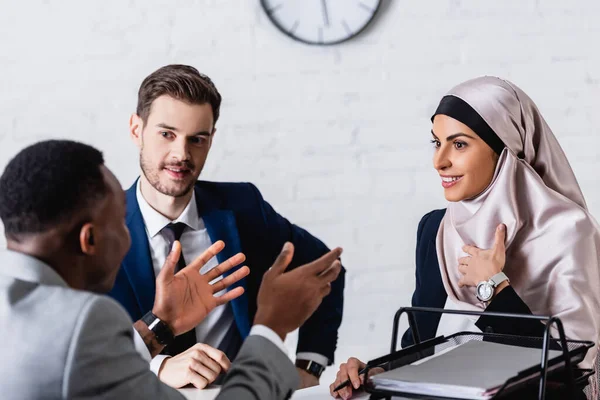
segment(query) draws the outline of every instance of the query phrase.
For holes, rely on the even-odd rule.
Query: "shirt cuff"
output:
[[[296,354],[296,359],[301,360],[305,360],[312,361],[319,364],[324,367],[328,366],[329,361],[327,357],[317,353],[309,352],[300,352]]]
[[[142,358],[148,362],[152,361],[151,360],[151,355],[144,341],[138,331],[134,328],[133,329],[133,337],[135,350],[140,354]]]
[[[254,325],[251,329],[249,335],[256,335],[261,336],[272,342],[274,344],[285,354],[287,355],[287,350],[284,345],[283,341],[281,339],[278,334],[277,334],[271,329],[264,325]]]
[[[170,357],[171,356],[161,354],[156,356],[150,361],[150,369],[157,377],[162,364],[165,359]]]

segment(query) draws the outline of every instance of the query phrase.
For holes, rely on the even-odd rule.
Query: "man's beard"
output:
[[[167,187],[160,182],[159,172],[167,165],[163,163],[161,163],[158,168],[154,169],[149,162],[144,159],[143,150],[140,154],[140,165],[142,172],[152,187],[159,192],[165,195],[177,198],[186,196],[193,188],[197,179],[197,177],[190,182],[185,188],[181,189]],[[184,162],[185,166],[191,171],[194,171],[194,166],[189,162]]]

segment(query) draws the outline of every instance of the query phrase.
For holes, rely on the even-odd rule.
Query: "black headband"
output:
[[[499,155],[503,150],[505,145],[493,130],[481,116],[467,103],[463,100],[455,96],[449,95],[443,97],[434,114],[431,119],[433,123],[434,117],[439,114],[443,114],[461,122],[470,128],[487,144]]]

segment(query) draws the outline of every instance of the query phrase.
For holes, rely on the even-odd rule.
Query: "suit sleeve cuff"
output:
[[[324,367],[328,366],[328,361],[329,361],[327,357],[318,353],[308,352],[299,352],[296,356],[297,361],[298,360],[303,360],[312,361],[319,364]]]
[[[249,335],[255,335],[260,336],[268,340],[274,344],[287,356],[287,350],[283,342],[279,336],[271,329],[264,325],[254,325],[251,329]]]
[[[482,332],[496,333],[525,336],[541,337],[544,333],[545,325],[539,321],[535,320],[512,318],[505,318],[491,317],[484,314],[487,312],[499,312],[530,315],[533,313],[516,292],[513,287],[509,285],[496,295],[487,307],[483,315],[477,320],[476,325]]]

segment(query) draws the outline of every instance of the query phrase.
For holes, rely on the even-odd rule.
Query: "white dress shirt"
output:
[[[136,191],[136,196],[146,229],[155,276],[159,274],[170,250],[168,241],[161,231],[167,224],[181,222],[186,225],[180,240],[183,256],[188,264],[211,246],[212,242],[202,219],[198,214],[197,205],[195,195],[191,196],[190,201],[179,217],[172,221],[151,207],[141,193],[141,183],[138,179]],[[216,348],[219,346],[234,321],[233,313],[230,304],[216,307],[195,329],[197,341]],[[306,352],[297,353],[297,359],[310,360],[327,367],[328,358],[318,353]],[[163,360],[169,356],[163,355],[158,355],[151,360],[149,368],[157,375]],[[259,334],[266,337],[272,341],[276,338],[281,341],[278,335],[268,328],[264,327],[258,329]],[[201,273],[205,273],[218,265],[217,259],[213,258],[201,269]],[[265,335],[263,328],[268,329],[272,334]],[[282,343],[280,347],[287,353]],[[215,294],[219,297],[224,291]],[[255,331],[254,326],[251,331]]]
[[[167,224],[182,222],[186,227],[180,239],[183,256],[187,263],[191,262],[211,246],[212,243],[203,221],[198,215],[195,196],[192,196],[190,201],[179,217],[172,221],[151,207],[144,198],[141,192],[140,181],[138,181],[136,193],[139,206],[144,222],[149,243],[151,257],[155,275],[158,276],[171,249],[168,241],[161,231]],[[217,307],[195,328],[196,340],[212,347],[218,347],[234,321],[233,313],[229,304],[225,304]],[[151,370],[157,374],[162,362],[167,356],[158,354],[151,362]],[[204,274],[219,264],[215,256],[199,271]],[[218,297],[226,291],[215,293]]]

